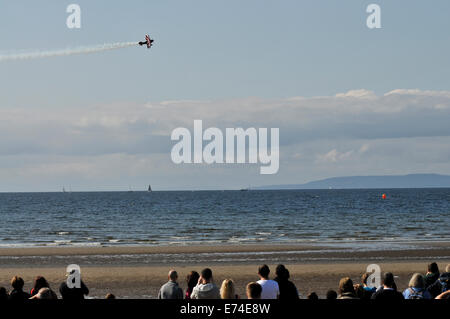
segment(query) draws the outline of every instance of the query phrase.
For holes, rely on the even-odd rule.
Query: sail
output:
[[[151,186],[150,184],[148,187],[148,191],[151,192],[152,191]]]

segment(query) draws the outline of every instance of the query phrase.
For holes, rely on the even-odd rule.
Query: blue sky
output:
[[[432,114],[425,131],[383,136],[370,133],[370,141],[360,140],[356,146],[356,136],[336,138],[336,133],[326,129],[308,134],[324,138],[310,151],[296,129],[305,123],[283,128],[288,119],[270,122],[260,119],[252,108],[253,119],[227,121],[231,125],[245,124],[249,126],[266,125],[280,128],[281,144],[299,147],[299,153],[304,162],[285,156],[278,176],[258,176],[256,167],[175,167],[165,163],[171,144],[152,127],[125,128],[104,132],[91,130],[92,141],[79,141],[58,125],[65,122],[69,127],[83,116],[102,117],[111,109],[120,118],[140,114],[139,107],[154,103],[181,100],[211,101],[206,108],[188,104],[217,116],[209,122],[220,126],[225,118],[219,116],[222,110],[237,104],[249,104],[257,110],[259,105],[302,96],[315,105],[317,96],[327,97],[332,107],[335,95],[362,89],[377,97],[376,102],[362,98],[354,106],[358,109],[375,105],[383,106],[385,94],[398,89],[416,89],[420,91],[399,94],[408,97],[398,103],[407,109],[416,105],[410,98],[411,94],[420,100],[424,91],[450,91],[450,18],[450,2],[446,1],[286,1],[0,1],[0,54],[32,51],[38,49],[57,49],[122,41],[140,41],[147,32],[157,41],[151,50],[135,47],[95,54],[0,63],[0,110],[18,120],[2,133],[17,136],[1,143],[0,175],[4,182],[0,190],[55,190],[68,183],[79,189],[123,189],[123,184],[137,188],[153,179],[163,189],[186,188],[236,188],[250,184],[296,183],[318,178],[354,174],[352,168],[359,164],[358,173],[400,173],[431,171],[450,174],[447,154],[440,154],[437,146],[429,161],[420,158],[420,166],[409,154],[404,156],[405,163],[393,161],[385,148],[371,158],[391,169],[372,169],[359,160],[339,167],[339,154],[360,150],[367,143],[377,143],[386,147],[396,139],[408,137],[408,141],[397,142],[414,150],[422,137],[437,136],[426,145],[446,137],[448,133],[435,128],[443,114]],[[147,154],[145,159],[125,158],[95,179],[82,163],[105,162],[100,156],[139,156]],[[81,6],[82,29],[72,31],[66,27],[66,6],[74,2]],[[366,27],[366,6],[374,2],[381,6],[382,29],[371,30]],[[145,160],[165,166],[157,170],[143,167],[117,175],[121,167],[135,160]],[[162,123],[168,118],[178,119],[164,126],[168,131],[190,115],[171,109],[157,119]],[[397,117],[386,116],[388,124],[380,123],[380,131],[393,132],[398,119],[407,118],[411,113],[402,109]],[[118,131],[149,137],[148,141],[137,141],[130,135],[125,146],[116,144]],[[439,111],[446,110],[446,94],[430,93],[433,105],[445,105]],[[317,160],[330,152],[335,161],[323,167]],[[170,172],[177,171],[196,180],[187,183]],[[57,145],[77,145],[70,155]],[[49,170],[46,177],[32,174],[44,166]],[[49,136],[60,135],[65,137],[50,143]],[[317,154],[309,162],[303,152]],[[406,120],[400,124],[407,130],[412,129]],[[417,119],[424,118],[428,111],[422,110]],[[10,114],[24,113],[22,120]],[[313,114],[305,113],[306,121]],[[360,124],[349,121],[347,126]],[[29,176],[22,176],[27,168]],[[31,119],[25,114],[35,114]],[[44,135],[42,128],[49,128]]]

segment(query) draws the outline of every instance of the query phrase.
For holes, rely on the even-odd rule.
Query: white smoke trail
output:
[[[20,53],[14,54],[4,55],[0,55],[0,62],[16,60],[20,60],[37,59],[50,57],[61,56],[66,56],[80,54],[86,54],[117,49],[133,46],[137,45],[137,42],[121,42],[117,43],[112,43],[100,45],[84,47],[62,49],[58,50],[52,50]]]

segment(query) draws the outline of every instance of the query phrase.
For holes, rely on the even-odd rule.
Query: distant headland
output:
[[[407,175],[391,175],[369,176],[352,176],[336,177],[319,180],[301,184],[293,184],[271,185],[256,187],[252,187],[252,189],[336,189],[359,189],[382,188],[450,188],[450,175],[430,174],[409,174]]]

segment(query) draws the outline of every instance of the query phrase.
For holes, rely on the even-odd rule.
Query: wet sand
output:
[[[169,268],[176,268],[180,277],[179,281],[182,288],[186,288],[185,277],[191,269],[200,272],[203,267],[211,267],[217,284],[226,278],[231,278],[235,281],[238,295],[244,296],[245,286],[248,282],[258,280],[257,267],[266,262],[274,272],[277,263],[284,263],[290,271],[292,280],[297,286],[302,297],[315,290],[323,298],[329,288],[337,290],[339,279],[349,275],[356,283],[369,264],[375,263],[380,265],[382,272],[391,271],[396,275],[399,289],[405,289],[412,273],[419,272],[424,273],[429,262],[436,261],[442,270],[450,261],[450,249],[447,243],[422,243],[413,249],[395,250],[360,251],[352,249],[346,250],[341,247],[332,247],[300,245],[188,246],[152,247],[55,247],[6,249],[0,249],[0,285],[9,288],[9,281],[12,276],[19,275],[23,277],[26,283],[25,288],[30,290],[34,276],[41,275],[47,278],[53,289],[57,291],[60,283],[65,279],[65,267],[74,262],[81,266],[83,280],[91,290],[90,297],[101,298],[109,291],[120,298],[155,298],[161,285],[166,282]]]

